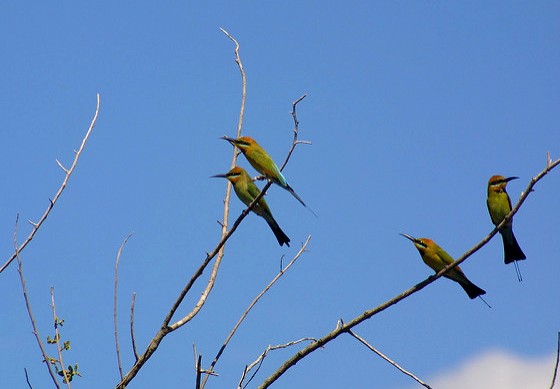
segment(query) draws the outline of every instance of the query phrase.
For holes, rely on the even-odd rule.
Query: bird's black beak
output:
[[[214,175],[209,178],[228,178],[228,175],[226,174],[216,174],[218,175]]]
[[[512,180],[518,179],[519,177],[512,176],[514,177],[509,177],[504,180],[507,182],[508,182]]]
[[[232,144],[233,145],[237,144],[236,143],[236,139],[225,136],[221,137],[220,139],[226,140]]]
[[[416,243],[416,238],[413,237],[407,234],[402,233],[398,233],[402,236],[408,239],[414,243]]]

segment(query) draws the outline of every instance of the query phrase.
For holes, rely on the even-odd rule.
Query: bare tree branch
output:
[[[64,168],[58,160],[55,160],[58,164],[65,172],[65,177],[60,187],[52,200],[49,201],[49,205],[44,213],[41,217],[38,222],[30,222],[33,227],[31,232],[24,242],[18,247],[17,247],[12,255],[0,268],[0,273],[4,271],[17,256],[27,245],[32,240],[36,233],[48,216],[59,198],[66,187],[69,180],[76,166],[87,141],[94,126],[97,120],[100,106],[100,95],[97,93],[97,103],[95,113],[88,130],[79,148],[75,153],[74,161],[69,169]]]
[[[313,342],[312,344],[317,341],[315,338],[306,337],[298,340],[292,341],[287,343],[274,346],[269,345],[261,355],[253,362],[245,367],[238,385],[238,389],[245,388],[255,376],[258,371],[262,365],[263,361],[270,351],[286,348],[291,346],[305,341],[309,341]],[[243,382],[248,372],[255,367],[258,366],[247,382],[243,386]]]
[[[33,388],[30,382],[27,370],[28,369],[24,368],[25,378],[26,376],[26,382],[29,388],[32,389],[33,389]]]
[[[202,384],[202,388],[204,388],[211,372],[213,372],[214,368],[225,349],[237,330],[248,314],[265,293],[272,287],[297,260],[305,251],[308,244],[311,238],[310,234],[298,252],[290,262],[284,267],[280,269],[280,271],[258,295],[256,296],[243,313],[233,328],[228,335],[207,371],[207,373]]]
[[[382,353],[371,345],[364,339],[360,336],[350,330],[349,329],[348,333],[359,341],[376,354],[389,363],[395,367],[403,373],[409,376],[415,380],[420,384],[429,389],[433,389],[429,385],[422,381],[422,380],[412,373],[403,368],[395,362]]]
[[[202,375],[201,369],[202,359],[202,355],[198,355],[197,361],[196,364],[196,378],[195,389],[200,389],[201,387],[201,373]]]
[[[44,347],[32,312],[31,306],[27,292],[25,278],[24,280],[22,262],[20,258],[19,254],[21,250],[18,250],[17,241],[17,229],[19,217],[19,214],[17,214],[14,230],[14,246],[17,260],[18,264],[18,271],[20,278],[21,283],[25,302],[27,311],[33,328],[33,333],[36,339],[40,349],[43,356],[43,360],[47,366],[49,374],[51,377],[56,388],[61,389],[55,375]],[[26,372],[26,379],[27,377],[27,370]]]
[[[312,144],[308,141],[298,141],[299,129],[299,121],[297,118],[296,108],[298,103],[300,103],[307,95],[305,94],[292,103],[292,108],[291,115],[293,119],[294,123],[293,136],[293,140],[292,145],[284,161],[280,167],[280,172],[284,169],[292,154],[297,144]]]
[[[137,293],[133,292],[132,297],[131,307],[130,314],[130,326],[131,340],[133,352],[135,357],[136,362],[139,358],[137,351],[135,338],[134,327],[134,312],[135,306],[136,294]]]
[[[560,356],[560,332],[559,330],[557,337],[558,335],[557,348],[557,352],[555,366],[552,381],[550,388],[551,389],[554,387],[558,371]]]
[[[489,242],[492,237],[497,234],[500,228],[507,223],[517,212],[528,196],[532,192],[534,185],[553,169],[560,164],[560,159],[552,162],[548,154],[546,166],[541,172],[531,179],[527,187],[520,197],[517,203],[503,221],[499,224],[486,236],[479,242],[454,262],[448,265],[440,271],[391,299],[383,303],[372,309],[366,311],[349,322],[343,325],[319,339],[314,343],[301,350],[290,358],[278,369],[265,380],[259,387],[261,389],[267,388],[289,369],[302,359],[314,351],[335,339],[340,335],[347,332],[355,326],[368,319],[380,312],[396,304],[410,295],[419,291],[436,280],[441,277],[449,270],[456,267]]]
[[[114,288],[114,308],[113,312],[114,326],[114,330],[115,342],[117,358],[119,373],[122,381],[123,376],[122,365],[121,360],[119,342],[118,337],[118,320],[117,316],[118,310],[118,268],[123,249],[129,239],[134,233],[129,233],[129,235],[125,238],[120,247],[117,254],[115,265]]]

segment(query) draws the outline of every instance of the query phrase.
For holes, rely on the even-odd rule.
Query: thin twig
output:
[[[536,176],[531,179],[527,187],[520,197],[515,206],[500,224],[499,224],[486,236],[478,243],[465,253],[458,259],[433,275],[391,299],[383,303],[372,309],[366,311],[349,322],[343,325],[321,338],[316,342],[301,350],[290,358],[278,369],[267,378],[258,389],[263,389],[267,388],[289,369],[302,359],[327,343],[335,339],[342,334],[347,332],[355,326],[368,319],[380,312],[396,304],[410,295],[416,293],[442,276],[451,269],[459,265],[482,247],[488,243],[493,236],[497,234],[499,229],[508,222],[517,212],[526,199],[532,191],[535,184],[553,169],[560,164],[560,159],[552,162],[548,156],[545,169]]]
[[[76,166],[87,141],[94,126],[97,120],[100,106],[100,95],[97,93],[97,103],[95,113],[85,137],[83,139],[79,149],[75,153],[74,161],[69,169],[62,168],[66,171],[65,177],[60,187],[52,200],[50,200],[47,209],[41,217],[38,222],[31,222],[33,227],[31,232],[24,242],[18,247],[17,247],[12,255],[0,268],[0,273],[4,271],[17,256],[27,245],[32,240],[36,233],[48,216],[59,198],[66,187],[70,177],[72,174]],[[61,167],[63,166],[57,161]]]
[[[42,354],[46,366],[56,388],[61,389],[54,373],[45,349],[41,340],[38,328],[37,328],[35,319],[32,312],[31,306],[27,292],[25,279],[23,275],[23,269],[22,262],[19,255],[20,251],[21,250],[17,250],[17,229],[19,217],[19,213],[16,217],[16,220],[14,230],[14,246],[16,254],[18,265],[18,272],[19,274],[23,292],[23,296],[25,301],[26,307],[33,329],[33,333],[36,339]],[[27,371],[26,376],[27,378]]]
[[[280,167],[280,172],[284,169],[292,154],[297,144],[312,144],[308,141],[302,141],[298,140],[299,130],[299,121],[297,118],[296,108],[298,103],[302,101],[307,95],[305,94],[292,103],[292,108],[291,115],[294,121],[293,138],[292,145],[284,161]]]
[[[129,239],[134,233],[129,233],[122,243],[118,251],[115,264],[114,289],[114,308],[113,312],[114,326],[114,331],[116,351],[117,357],[118,367],[121,380],[122,380],[123,376],[122,366],[120,353],[120,349],[118,335],[118,321],[117,317],[118,311],[118,269],[123,249]]]
[[[313,343],[318,341],[317,339],[309,337],[305,337],[298,340],[293,341],[283,344],[272,346],[269,345],[261,355],[253,362],[245,367],[238,385],[238,389],[245,388],[251,381],[255,376],[261,367],[265,357],[267,356],[270,351],[272,351],[289,347],[305,341],[309,341]],[[247,382],[243,386],[243,382],[248,372],[256,366],[258,365],[255,371],[251,376]]]
[[[64,379],[64,381],[69,389],[71,389],[71,385],[70,383],[71,377],[68,376],[67,371],[64,364],[62,354],[62,349],[60,345],[60,335],[58,329],[59,321],[58,317],[56,313],[56,309],[54,297],[54,287],[50,287],[51,301],[51,306],[53,315],[55,334],[54,340],[58,351],[59,361],[60,366],[61,364],[61,369]]]
[[[133,292],[132,297],[131,307],[130,314],[130,325],[131,341],[132,345],[133,353],[135,357],[136,362],[139,358],[137,351],[135,338],[134,325],[134,312],[135,308],[136,292]]]
[[[395,362],[382,353],[371,345],[364,339],[360,336],[350,330],[349,329],[348,333],[359,341],[376,354],[389,363],[395,367],[403,373],[409,376],[415,380],[420,384],[429,389],[433,389],[429,385],[422,381],[422,380],[412,373],[403,368]]]
[[[560,356],[560,330],[558,333],[558,337],[557,352],[555,366],[552,381],[550,388],[551,389],[554,387],[558,371]]]
[[[196,389],[200,389],[201,380],[202,370],[201,372],[202,359],[202,355],[199,355],[197,360],[196,367]]]
[[[215,366],[225,349],[237,330],[248,314],[265,293],[281,278],[284,273],[292,267],[292,266],[305,251],[312,236],[308,236],[307,238],[298,252],[290,262],[284,267],[280,271],[268,284],[253,300],[241,316],[223,343],[219,351],[212,362],[209,368],[207,369],[208,373],[213,372]],[[209,377],[207,373],[202,384],[202,388],[204,388]]]
[[[242,82],[242,92],[240,112],[238,121],[237,132],[237,137],[241,137],[243,118],[244,120],[244,115],[246,100],[246,76],[241,59],[239,54],[239,50],[240,46],[237,40],[233,37],[224,29],[220,28],[221,31],[231,40],[235,43],[235,61],[240,71]]]
[[[27,370],[28,369],[24,368],[25,377],[26,379],[26,383],[27,383],[29,388],[32,389],[33,389],[33,388],[30,382]]]

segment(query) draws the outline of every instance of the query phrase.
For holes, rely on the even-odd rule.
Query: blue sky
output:
[[[218,137],[235,134],[240,100],[240,80],[231,41],[218,30],[222,26],[238,39],[248,80],[244,134],[255,137],[278,162],[284,158],[292,138],[291,103],[305,92],[309,95],[298,107],[301,138],[314,144],[298,147],[285,171],[288,181],[320,217],[316,218],[286,192],[273,186],[266,198],[279,224],[292,240],[291,248],[279,247],[264,221],[251,214],[229,241],[217,283],[205,307],[193,322],[168,337],[129,388],[193,386],[193,342],[208,364],[245,307],[278,271],[281,258],[290,259],[307,236],[312,235],[309,250],[252,312],[220,360],[210,387],[235,387],[243,369],[269,345],[306,337],[320,337],[334,328],[339,317],[348,320],[398,294],[431,274],[410,242],[399,236],[399,232],[432,238],[456,258],[492,230],[485,203],[487,179],[494,174],[521,177],[507,186],[513,201],[544,166],[547,151],[560,158],[559,130],[560,6],[557,2],[356,2],[340,5],[317,2],[249,2],[188,5],[184,2],[79,4],[66,1],[53,4],[4,4],[0,13],[1,157],[3,187],[0,214],[0,251],[7,260],[13,251],[13,226],[18,211],[22,221],[38,219],[64,178],[55,158],[68,167],[94,113],[96,92],[102,96],[98,123],[66,192],[22,257],[33,309],[44,338],[51,328],[49,287],[55,286],[58,314],[66,320],[62,335],[73,343],[65,361],[79,364],[83,375],[75,387],[113,387],[118,381],[112,322],[113,275],[116,252],[127,233],[135,233],[125,249],[120,270],[120,332],[125,371],[133,361],[127,335],[130,295],[136,290],[136,338],[143,351],[186,281],[218,240],[225,182],[208,177],[228,170],[232,147]],[[430,383],[495,355],[521,362],[505,372],[532,371],[536,361],[552,361],[560,317],[558,282],[560,242],[558,232],[560,177],[556,170],[539,183],[515,219],[514,230],[528,260],[520,264],[524,280],[518,284],[513,267],[503,265],[501,240],[498,236],[461,266],[469,278],[486,291],[491,310],[478,300],[471,301],[455,283],[443,279],[354,329],[391,358]],[[274,387],[414,388],[413,383],[349,336],[339,338],[293,367]],[[27,318],[15,265],[0,275],[4,317],[0,322],[0,364],[7,387],[25,387],[24,366],[33,385],[50,385]],[[298,348],[270,354],[255,380],[258,384]],[[179,313],[186,314],[204,286],[199,282]],[[234,197],[231,216],[235,219],[243,207]],[[548,383],[553,369],[535,374],[536,378]],[[19,241],[30,232],[30,225],[20,223]],[[486,377],[487,372],[475,371],[470,376]],[[250,168],[242,157],[238,164]]]

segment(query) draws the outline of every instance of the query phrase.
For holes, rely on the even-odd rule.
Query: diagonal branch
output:
[[[49,361],[49,357],[47,355],[38,330],[35,319],[31,310],[31,306],[27,292],[25,278],[24,280],[22,262],[19,255],[20,250],[17,249],[17,230],[19,215],[16,218],[14,230],[14,246],[16,254],[18,265],[18,271],[23,290],[23,294],[27,310],[33,329],[33,333],[36,339],[40,349],[43,356],[43,360],[47,366],[50,375],[56,388],[60,389],[60,386],[56,378],[51,365]],[[26,376],[27,378],[27,371]]]
[[[382,353],[371,345],[364,339],[360,336],[350,330],[349,329],[348,333],[359,341],[376,354],[389,363],[395,367],[400,371],[406,375],[407,375],[415,380],[420,384],[428,389],[433,389],[429,385],[422,381],[422,380],[412,373],[403,368],[395,362]]]
[[[346,333],[355,326],[390,307],[396,304],[407,297],[419,291],[439,278],[449,270],[457,266],[489,242],[492,237],[497,234],[499,229],[509,221],[515,215],[531,192],[536,184],[540,180],[553,169],[560,164],[560,159],[553,162],[548,155],[545,169],[531,179],[527,187],[520,197],[517,203],[503,221],[494,228],[490,233],[453,263],[448,265],[440,271],[391,299],[383,303],[372,309],[366,311],[349,322],[337,328],[314,343],[301,350],[290,358],[278,369],[265,380],[258,389],[268,388],[273,383],[289,369],[302,359],[308,355],[344,333]]]
[[[65,173],[65,177],[60,187],[52,200],[49,201],[49,205],[44,213],[41,217],[38,222],[31,222],[32,226],[32,231],[23,243],[15,249],[15,251],[12,255],[0,269],[0,273],[6,269],[10,264],[34,237],[36,233],[48,216],[66,187],[69,180],[74,170],[83,151],[90,134],[94,127],[98,117],[100,102],[100,95],[97,93],[97,103],[95,113],[88,130],[79,148],[75,153],[74,161],[69,169],[63,167],[57,159],[56,163],[62,168]]]
[[[211,372],[213,372],[214,368],[222,354],[239,327],[252,309],[261,298],[285,273],[297,260],[305,251],[308,244],[311,238],[310,234],[298,252],[290,262],[284,267],[280,271],[258,295],[254,299],[239,319],[223,343],[219,351],[212,362],[209,368],[202,384],[202,388],[204,388]]]

